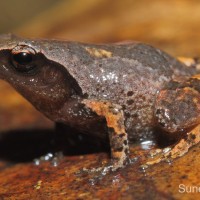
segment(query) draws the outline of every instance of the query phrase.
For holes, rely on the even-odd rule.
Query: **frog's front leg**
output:
[[[157,157],[151,161],[147,162],[147,164],[152,164],[157,163],[163,160],[179,157],[183,155],[187,152],[189,148],[196,144],[200,142],[200,93],[199,88],[194,88],[199,86],[196,84],[199,82],[198,78],[193,77],[185,83],[186,87],[180,85],[178,88],[170,89],[163,90],[158,94],[155,106],[155,117],[157,122],[164,131],[171,137],[175,136],[181,138],[178,143],[171,148],[167,148],[160,151],[161,153],[160,157]]]
[[[89,108],[100,116],[101,116],[105,117],[107,124],[111,150],[112,167],[112,171],[114,171],[124,166],[129,163],[129,149],[127,133],[126,132],[124,122],[124,114],[122,109],[121,106],[105,101],[83,100],[83,103]]]

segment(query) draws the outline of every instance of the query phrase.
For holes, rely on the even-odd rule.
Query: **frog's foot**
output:
[[[118,172],[118,170],[122,169],[122,167],[112,163],[113,162],[109,162],[109,163],[101,167],[93,168],[84,168],[75,173],[78,176],[85,176],[85,174],[87,178],[89,178],[88,180],[91,185],[95,185],[96,184],[103,179],[106,175],[111,175],[112,177],[113,173]]]
[[[84,168],[78,171],[76,174],[80,175],[89,174],[95,175],[96,177],[100,177],[104,176],[109,173],[112,172],[116,171],[117,169],[112,166],[114,165],[110,164],[108,164],[106,165],[101,167],[93,168]]]
[[[108,163],[103,166],[102,166],[95,168],[96,167],[92,168],[84,168],[78,171],[76,174],[100,174],[104,176],[105,175],[111,172],[114,172],[123,168],[124,167],[126,166],[124,165],[122,166],[121,164],[117,162],[112,162],[112,161]],[[126,164],[127,164],[135,162],[135,160],[133,161],[130,159],[128,159]]]
[[[84,176],[86,175],[89,179],[87,180],[91,183],[90,184],[94,185],[103,179],[103,177],[104,177],[108,174],[112,173],[112,172],[116,171],[113,167],[113,165],[112,164],[108,164],[102,167],[92,168],[84,168],[75,173],[75,175],[80,176]]]
[[[158,149],[154,149],[149,152],[149,156],[152,158],[154,158],[156,156],[160,155],[163,151],[163,149],[156,148]]]
[[[185,139],[181,139],[174,147],[168,147],[161,150],[162,149],[155,150],[153,155],[153,152],[151,152],[150,157],[151,155],[151,160],[146,163],[148,165],[152,165],[158,163],[162,161],[170,161],[174,159],[182,156],[186,153],[188,152],[189,148],[200,142],[200,125],[199,125],[194,128],[194,129],[187,133],[187,137]]]
[[[87,170],[90,171],[102,171],[106,172],[111,171],[115,171],[120,168],[122,168],[125,166],[129,163],[129,149],[127,133],[126,134],[124,123],[124,114],[122,109],[121,106],[115,104],[111,104],[110,102],[103,101],[88,100],[84,100],[83,103],[89,108],[100,116],[105,117],[107,124],[109,137],[110,141],[111,153],[112,164],[105,167],[101,167],[93,170]]]

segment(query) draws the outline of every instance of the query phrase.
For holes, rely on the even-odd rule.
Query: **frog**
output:
[[[103,140],[108,137],[109,141],[111,154],[111,170],[114,171],[124,167],[130,163],[130,144],[136,141],[142,141],[148,138],[153,138],[156,130],[163,132],[170,137],[182,138],[171,147],[167,153],[163,152],[162,158],[159,161],[166,159],[166,157],[178,157],[181,153],[177,154],[177,148],[181,145],[182,149],[179,148],[179,151],[186,153],[188,149],[200,141],[200,131],[188,132],[190,130],[198,126],[200,122],[200,77],[199,60],[190,58],[176,58],[155,47],[141,42],[116,43],[104,44],[95,44],[71,41],[67,41],[42,39],[29,39],[16,36],[12,34],[4,34],[0,36],[0,79],[5,80],[37,109],[48,118],[56,123],[65,125],[81,132]]]

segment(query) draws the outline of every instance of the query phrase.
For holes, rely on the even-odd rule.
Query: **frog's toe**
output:
[[[167,161],[168,163],[171,158],[171,156],[172,148],[170,147],[169,147],[162,149],[158,149],[152,150],[149,154],[150,159],[146,162],[146,165],[152,165],[158,163],[162,161]]]
[[[84,168],[75,173],[76,176],[85,176],[87,177],[90,184],[93,185],[97,184],[100,181],[107,175],[108,175],[113,172],[113,165],[109,164],[108,164],[105,166],[94,168]]]
[[[90,174],[103,175],[103,176],[107,174],[112,171],[114,170],[112,170],[113,166],[111,164],[109,165],[108,163],[108,165],[100,167],[94,168],[84,168],[80,170],[75,174],[79,175]]]
[[[162,149],[154,149],[149,152],[149,157],[151,158],[155,158],[153,157],[157,156],[162,153]]]
[[[103,166],[102,166],[95,168],[96,167],[92,168],[84,168],[76,172],[75,174],[79,176],[87,175],[91,175],[93,179],[94,178],[97,179],[101,179],[105,176],[117,171],[123,168],[129,164],[132,164],[136,162],[138,160],[134,158],[135,159],[128,159],[126,163],[126,165],[122,165],[113,161],[113,160],[109,162]]]
[[[101,167],[93,168],[84,168],[75,173],[76,176],[85,176],[87,177],[90,184],[93,185],[94,185],[100,181],[107,175],[111,174],[114,170],[112,169],[114,169],[112,164],[108,164],[106,165]]]

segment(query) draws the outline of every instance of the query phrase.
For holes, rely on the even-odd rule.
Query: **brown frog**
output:
[[[142,140],[148,138],[152,138],[156,130],[160,129],[171,137],[175,136],[183,135],[182,146],[181,152],[199,142],[199,131],[193,132],[187,135],[187,131],[200,124],[200,78],[197,60],[189,59],[184,59],[178,60],[160,50],[145,44],[136,42],[125,44],[87,44],[76,42],[49,40],[36,40],[20,38],[9,34],[0,36],[0,78],[7,81],[42,113],[50,119],[58,123],[63,123],[84,133],[97,136],[100,138],[105,138],[109,135],[112,163],[112,171],[129,164],[129,143],[136,140]],[[163,154],[163,160],[166,156],[177,157],[177,148],[180,142],[168,152]]]

